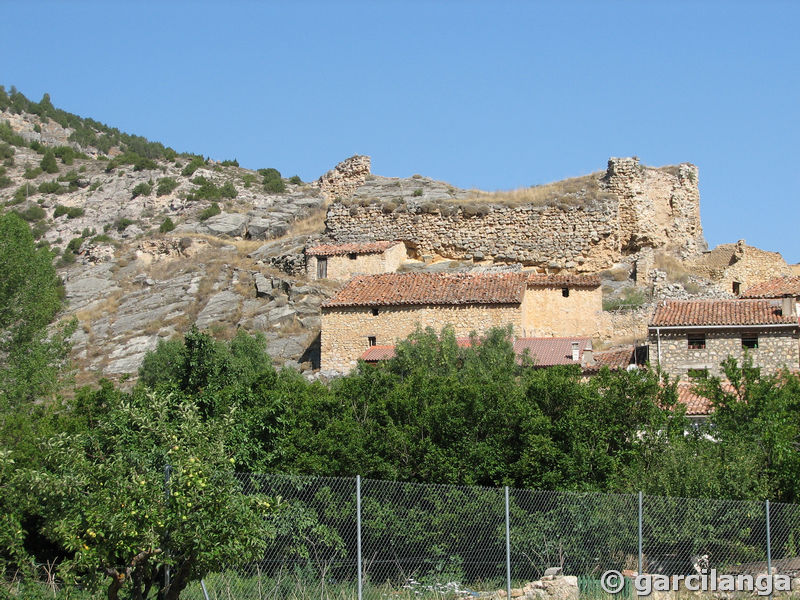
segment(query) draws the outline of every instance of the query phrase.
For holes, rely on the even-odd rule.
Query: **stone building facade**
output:
[[[395,272],[407,256],[405,246],[400,242],[379,241],[366,243],[332,244],[317,245],[306,249],[306,273],[309,279],[322,279],[347,280],[356,275],[362,274],[366,275]]]
[[[516,262],[535,267],[576,272],[595,272],[609,268],[626,256],[635,254],[644,248],[669,248],[687,256],[706,250],[700,219],[696,166],[686,163],[675,167],[655,168],[643,167],[636,158],[611,158],[605,173],[596,176],[599,193],[580,203],[521,204],[514,206],[495,204],[480,206],[480,199],[444,207],[409,204],[388,213],[380,203],[348,206],[345,202],[333,202],[328,209],[326,224],[328,235],[340,242],[362,240],[366,231],[375,239],[401,239],[419,255],[434,255],[461,260]]]
[[[795,369],[800,367],[800,331],[794,298],[781,302],[762,300],[728,300],[664,301],[657,306],[649,325],[649,352],[651,365],[657,365],[671,376],[686,380],[709,375],[724,376],[720,365],[729,356],[741,362],[746,353],[764,373],[774,373],[783,368]]]
[[[576,313],[569,306],[573,303],[585,308],[592,297],[598,304],[590,308],[589,315],[601,309],[600,294],[577,294],[576,290],[599,289],[599,279],[592,277],[570,276],[546,276],[518,272],[473,274],[418,273],[360,276],[353,279],[333,298],[322,305],[321,366],[323,370],[342,372],[349,371],[365,351],[374,346],[393,345],[419,328],[431,327],[438,332],[447,325],[452,326],[457,336],[466,337],[472,333],[481,334],[492,328],[511,325],[513,337],[523,337],[534,331],[557,331],[559,315]],[[551,297],[540,291],[549,286],[559,291]],[[536,308],[537,304],[541,309],[541,323]],[[583,331],[573,331],[570,335],[582,335]],[[563,306],[549,307],[548,302]]]
[[[522,306],[523,335],[533,337],[562,336],[571,336],[579,333],[593,337],[598,336],[602,313],[602,291],[600,285],[570,286],[566,277],[564,286],[558,285],[559,278],[554,276],[540,278],[541,284],[537,284],[534,279],[529,279]]]

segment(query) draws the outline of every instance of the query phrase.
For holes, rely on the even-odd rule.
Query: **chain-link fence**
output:
[[[605,570],[668,574],[691,574],[702,568],[716,568],[718,573],[766,573],[768,568],[796,576],[800,566],[800,505],[611,494],[552,492],[517,489],[415,484],[372,480],[271,475],[243,475],[244,493],[265,493],[279,500],[276,535],[262,561],[233,569],[221,564],[219,572],[207,576],[201,585],[190,586],[182,597],[200,600],[288,598],[369,598],[437,596],[465,597],[483,591],[506,590],[540,578],[548,567],[561,567],[565,574],[579,576],[579,584],[588,591]]]

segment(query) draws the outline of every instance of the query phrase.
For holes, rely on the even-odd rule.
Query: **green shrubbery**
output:
[[[54,219],[58,218],[64,215],[66,215],[68,219],[72,219],[77,218],[84,215],[84,209],[80,207],[67,207],[59,204],[55,208],[53,216]]]
[[[172,231],[175,229],[175,225],[170,217],[166,217],[164,221],[161,224],[159,228],[159,232],[163,234],[163,233],[167,233]]]
[[[181,175],[188,177],[192,176],[197,169],[205,165],[206,163],[205,159],[201,156],[193,156],[189,163],[182,168]]]
[[[199,213],[199,220],[204,221],[212,217],[220,214],[221,210],[217,202],[213,202],[210,206]]]
[[[133,170],[135,171],[150,170],[157,169],[158,165],[151,159],[131,151],[129,151],[117,156],[108,162],[105,169],[106,172],[110,172],[119,166],[124,165],[133,165]]]
[[[169,194],[177,188],[179,184],[174,178],[169,177],[165,177],[158,180],[158,183],[156,193],[157,196],[161,196]]]
[[[48,149],[46,150],[40,163],[40,167],[43,172],[51,174],[58,173],[59,169],[56,161],[56,157],[53,151]]]
[[[27,145],[24,139],[21,135],[15,133],[7,121],[0,121],[0,141],[7,143],[13,146],[17,146],[22,147]]]
[[[59,195],[68,192],[69,190],[67,187],[63,186],[56,181],[46,181],[48,182],[43,182],[39,185],[38,190],[40,193],[51,194],[55,194]]]
[[[192,201],[201,200],[217,200],[225,198],[231,199],[237,197],[237,192],[234,186],[230,181],[226,181],[222,186],[218,186],[200,175],[191,180],[193,184],[198,185],[187,195],[187,199]]]
[[[13,157],[15,153],[15,149],[10,145],[4,142],[0,143],[0,159],[8,159]]]
[[[287,189],[279,171],[273,168],[267,168],[265,169],[259,169],[258,172],[262,177],[263,189],[270,193],[282,193]]]
[[[289,179],[289,183],[296,185],[300,185],[303,183],[301,179],[298,175],[295,175],[290,178]]]
[[[12,180],[6,175],[6,167],[0,167],[0,189],[8,187],[12,184]]]
[[[18,204],[23,202],[31,196],[37,193],[36,187],[29,183],[25,183],[16,190],[12,202],[14,204]]]
[[[239,165],[238,160],[234,159],[232,160],[223,160],[221,163],[222,166],[230,166],[239,167]]]
[[[32,222],[40,220],[45,218],[46,214],[44,210],[39,206],[34,204],[21,211],[16,211],[19,216],[28,222]]]
[[[152,184],[145,182],[141,182],[134,187],[132,191],[132,198],[134,199],[140,196],[149,196],[152,192]]]
[[[126,228],[134,223],[134,221],[130,219],[126,218],[120,218],[114,223],[114,227],[120,232],[124,231]]]

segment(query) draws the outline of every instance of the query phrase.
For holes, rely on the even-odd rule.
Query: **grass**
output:
[[[648,295],[643,289],[634,287],[626,287],[621,292],[619,296],[615,298],[603,298],[603,311],[628,310],[634,310],[641,307],[649,301]]]
[[[602,187],[601,180],[606,171],[599,171],[588,175],[566,179],[560,181],[508,191],[488,192],[475,191],[473,195],[458,203],[472,203],[476,202],[509,206],[520,206],[524,205],[545,206],[559,205],[566,206],[580,206],[590,203],[595,200],[605,200],[613,198],[613,194]]]
[[[678,282],[685,284],[688,282],[690,273],[685,264],[679,259],[672,255],[662,252],[657,252],[654,257],[654,264],[655,268],[665,271],[667,275],[667,279],[672,282]]]

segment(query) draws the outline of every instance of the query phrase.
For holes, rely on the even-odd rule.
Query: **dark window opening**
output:
[[[376,340],[376,336],[368,336],[368,344],[370,347],[375,346],[377,345]]]
[[[565,288],[562,288],[561,293],[562,291],[562,296],[566,298],[567,297],[569,297],[569,288]]]
[[[320,279],[327,278],[327,257],[317,257],[317,278]]]
[[[349,252],[348,257],[350,260],[354,260],[357,258],[357,254],[355,253],[350,253]]]
[[[706,349],[706,338],[705,334],[688,334],[688,349]]]
[[[741,283],[736,281],[735,280],[732,284],[732,292],[733,294],[738,296],[740,294],[741,288]]]
[[[372,315],[374,316],[378,316],[379,312],[379,309],[377,308],[373,308],[372,311]]]
[[[743,334],[741,339],[742,341],[742,348],[749,349],[758,349],[758,336],[754,334]]]
[[[691,368],[687,370],[688,378],[695,380],[703,379],[707,379],[709,374],[707,368]]]

